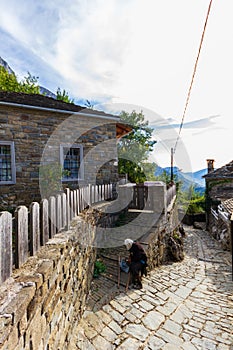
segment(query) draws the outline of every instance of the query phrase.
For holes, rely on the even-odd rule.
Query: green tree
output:
[[[57,89],[56,96],[57,100],[58,100],[68,103],[72,103],[73,105],[74,101],[74,100],[70,98],[67,91],[63,89],[63,90],[62,92],[59,86]]]
[[[48,164],[40,165],[39,169],[40,185],[41,193],[43,197],[48,198],[53,195],[56,195],[58,192],[62,190],[62,177],[69,176],[70,172],[67,170],[63,170],[63,169],[60,163],[56,162],[53,162]]]
[[[156,142],[155,140],[152,140],[153,129],[149,127],[149,122],[145,120],[145,118],[142,112],[138,113],[135,110],[129,113],[122,111],[120,115],[122,122],[129,124],[132,128],[132,132],[125,136],[121,138],[118,144],[118,156],[119,160],[118,165],[118,169],[120,174],[128,174],[128,179],[132,182],[140,183],[145,181],[154,179],[153,177],[155,169],[155,163],[149,163],[148,160],[149,154],[153,151],[153,147]]]
[[[157,181],[162,181],[168,185],[169,184],[171,184],[171,174],[165,170],[164,170],[161,175],[157,175],[156,178]],[[180,189],[182,185],[182,181],[180,181],[178,176],[177,174],[173,174],[173,183],[175,183],[176,187],[176,189],[177,193]]]
[[[190,214],[204,213],[205,211],[205,195],[202,195],[195,191],[195,189],[193,185],[191,185],[188,190],[184,191],[179,191],[178,195],[179,199],[179,206],[183,208],[183,210]]]
[[[40,94],[40,89],[38,79],[39,81],[39,77],[34,76],[29,72],[28,72],[26,77],[19,83],[22,89],[21,92],[29,93],[34,94]]]
[[[33,94],[40,94],[39,77],[33,76],[29,71],[27,74],[24,78],[20,81],[14,73],[10,73],[2,66],[0,66],[0,91],[19,92]],[[63,89],[63,91],[58,87],[56,96],[57,100],[60,100],[69,103],[74,103],[74,100],[70,98],[67,92]]]
[[[39,90],[38,77],[31,75],[28,71],[27,75],[23,80],[19,81],[14,73],[9,73],[4,67],[0,66],[0,91],[6,91],[21,92],[28,93],[39,94]]]
[[[4,67],[0,66],[0,90],[3,91],[15,91],[18,87],[18,82],[16,76],[13,74],[8,73],[8,72]]]
[[[157,175],[156,178],[156,180],[161,181],[162,181],[167,184],[169,184],[171,181],[171,175],[165,170],[164,170],[161,175]]]

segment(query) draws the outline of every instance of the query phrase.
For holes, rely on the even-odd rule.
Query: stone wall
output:
[[[156,224],[151,229],[149,233],[143,237],[142,236],[142,241],[147,244],[145,246],[147,252],[148,260],[148,265],[149,271],[160,265],[168,261],[178,261],[182,260],[184,256],[183,249],[183,238],[179,231],[179,223],[177,205],[174,199],[168,208],[166,213],[163,212],[160,217]]]
[[[123,245],[126,238],[130,238],[134,240],[139,240],[143,245],[147,253],[148,259],[148,269],[151,270],[165,262],[170,261],[179,261],[184,258],[183,245],[183,237],[180,231],[181,226],[178,212],[178,208],[175,195],[171,200],[168,206],[166,206],[167,200],[167,190],[164,184],[155,185],[150,187],[151,191],[151,203],[153,203],[154,210],[144,212],[139,210],[129,209],[132,203],[125,207],[122,203],[127,203],[128,194],[126,189],[133,189],[135,186],[128,187],[123,185],[118,188],[118,201],[104,203],[95,205],[81,213],[85,221],[90,223],[95,229],[95,239],[94,243],[97,248],[100,248],[100,256],[102,251],[107,255],[115,251],[116,255]]]
[[[80,144],[83,146],[84,164],[84,177],[82,180],[63,183],[64,187],[76,188],[82,184],[95,183],[108,183],[117,181],[117,167],[113,164],[117,157],[116,140],[116,124],[111,120],[105,120],[98,118],[76,114],[60,113],[24,108],[5,106],[0,106],[0,120],[1,124],[0,133],[0,141],[14,141],[15,145],[16,179],[16,184],[10,185],[0,185],[0,209],[11,207],[15,207],[22,204],[27,205],[34,201],[40,201],[41,197],[39,183],[39,167],[41,163],[60,164],[60,144]],[[52,194],[50,192],[47,197]]]
[[[231,223],[230,218],[228,219],[221,214],[221,212],[212,212],[209,217],[209,221],[208,230],[212,235],[215,239],[219,241],[224,249],[226,250],[230,250],[231,248]]]
[[[42,247],[34,257],[30,257],[22,267],[14,271],[13,275],[0,286],[0,348],[4,350],[19,350],[23,349],[34,350],[62,350],[68,347],[70,336],[74,332],[86,306],[86,301],[90,288],[96,256],[96,250],[93,246],[100,247],[99,243],[108,242],[112,248],[112,243],[116,241],[116,237],[123,244],[127,232],[125,226],[119,227],[118,238],[115,234],[114,224],[120,211],[114,211],[110,215],[108,204],[104,203],[96,208],[87,210],[81,215],[76,217],[72,222],[72,228],[68,231],[57,234]],[[174,197],[168,208],[165,206],[163,211],[159,210],[156,222],[142,238],[147,247],[149,270],[167,260],[169,253],[169,239],[177,237],[178,215]],[[143,229],[136,220],[127,227],[133,229],[131,233],[135,233],[137,224],[138,233]],[[113,228],[112,237],[108,237],[112,233],[104,228]],[[156,214],[156,207],[154,212],[150,213],[152,217]],[[108,210],[104,210],[106,205]]]
[[[233,180],[231,179],[220,179],[222,180],[214,179],[208,179],[210,180],[206,180],[207,196],[210,201],[212,201],[208,204],[212,204],[213,207],[216,207],[219,203],[221,201],[228,199],[233,198]]]
[[[44,349],[48,350],[52,349],[61,350],[66,348],[73,328],[81,316],[85,308],[86,300],[92,279],[93,267],[96,256],[96,251],[88,244],[93,237],[93,233],[88,225],[86,225],[80,217],[75,222],[74,226],[70,231],[58,234],[52,239],[45,246],[41,248],[36,256],[29,258],[27,262],[19,269],[15,270],[11,278],[0,286],[0,348],[6,350],[19,350],[23,349],[34,350]]]
[[[229,199],[233,198],[233,180],[229,178],[220,180],[216,179],[209,179],[207,182],[207,194],[206,199],[207,205],[206,216],[207,230],[212,234],[214,238],[221,242],[224,249],[230,250],[231,242],[231,227],[230,218],[229,218],[221,212],[221,207],[224,202]]]

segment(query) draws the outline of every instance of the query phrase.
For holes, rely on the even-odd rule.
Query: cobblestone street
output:
[[[231,273],[231,254],[222,250],[218,243],[210,237],[208,233],[204,231],[186,227],[185,250],[185,259],[180,263],[164,265],[149,273],[147,277],[143,279],[143,290],[130,289],[126,293],[122,287],[121,293],[96,312],[86,311],[83,318],[78,324],[76,334],[72,335],[69,349],[88,350],[137,350],[141,349],[150,350],[160,349],[167,350],[175,350],[179,349],[190,350],[199,349],[218,350],[233,349],[233,285]]]

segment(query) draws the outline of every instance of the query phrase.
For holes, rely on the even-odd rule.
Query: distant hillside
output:
[[[197,171],[193,173],[185,173],[185,175],[192,176],[193,176],[194,179],[196,183],[200,185],[201,187],[205,187],[205,179],[202,177],[207,174],[207,169],[203,169],[198,171]]]
[[[178,180],[181,181],[183,190],[188,190],[192,184],[194,187],[195,191],[201,193],[199,194],[203,194],[205,190],[205,180],[201,177],[207,173],[207,169],[203,169],[192,173],[190,172],[185,173],[185,172],[180,171],[178,167],[174,167],[173,170],[174,175],[177,176]],[[170,177],[171,172],[171,168],[169,167],[162,168],[162,167],[157,166],[155,173],[155,176],[161,176],[164,172],[165,171],[167,175],[169,175]]]

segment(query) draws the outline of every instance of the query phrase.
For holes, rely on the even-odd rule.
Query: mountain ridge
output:
[[[197,192],[201,194],[204,194],[205,190],[205,180],[201,177],[206,174],[207,174],[207,169],[201,169],[197,171],[193,172],[182,172],[178,167],[174,167],[173,169],[173,173],[178,179],[182,184],[181,186],[182,190],[186,191],[187,190],[192,186],[194,187],[195,192]],[[168,175],[171,175],[171,167],[165,167],[163,168],[157,165],[155,173],[155,176],[161,176],[164,172]]]

